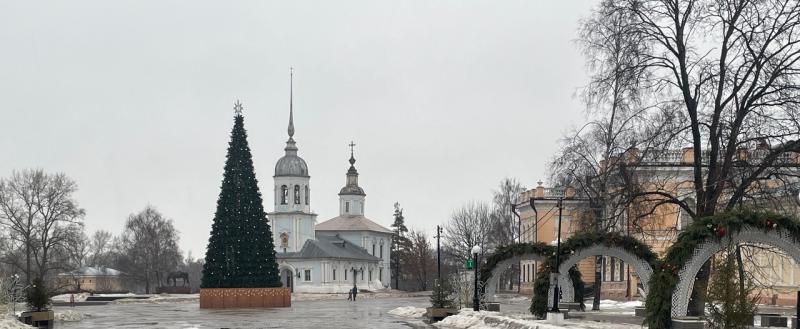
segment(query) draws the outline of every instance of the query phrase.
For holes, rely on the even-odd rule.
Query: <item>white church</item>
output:
[[[350,166],[346,174],[346,183],[339,193],[339,215],[321,223],[317,224],[317,214],[311,212],[311,196],[310,177],[307,164],[298,154],[298,149],[294,140],[293,110],[290,97],[290,113],[285,155],[276,162],[274,173],[274,211],[267,214],[271,227],[282,283],[294,292],[327,293],[346,293],[355,285],[360,290],[375,290],[387,288],[391,282],[390,265],[390,249],[392,231],[365,217],[365,192],[358,184],[358,172],[354,166],[355,160],[351,149]]]

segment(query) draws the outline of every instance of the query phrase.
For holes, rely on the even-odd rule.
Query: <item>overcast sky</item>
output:
[[[86,212],[87,233],[101,228],[119,234],[128,215],[150,204],[172,219],[181,234],[181,249],[203,257],[214,213],[233,117],[233,102],[239,98],[245,105],[245,122],[266,210],[272,211],[272,175],[287,138],[289,67],[295,67],[295,133],[300,155],[307,161],[311,177],[312,207],[320,222],[338,215],[338,192],[345,182],[350,140],[355,140],[360,184],[367,193],[366,216],[385,226],[392,224],[393,202],[401,202],[408,226],[434,234],[436,225],[445,222],[453,210],[469,200],[487,200],[502,177],[517,177],[529,188],[545,177],[546,164],[557,148],[558,137],[584,119],[583,107],[574,95],[586,80],[583,58],[574,43],[579,18],[585,17],[596,1],[285,1],[281,2],[137,1],[1,1],[0,9],[0,176],[8,177],[14,169],[35,168],[68,174],[81,188],[75,196]]]

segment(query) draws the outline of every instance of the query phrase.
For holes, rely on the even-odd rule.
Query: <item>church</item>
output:
[[[282,284],[296,292],[319,293],[346,293],[355,285],[360,290],[372,291],[390,287],[390,247],[392,231],[378,224],[364,216],[366,194],[358,184],[358,176],[351,142],[350,166],[346,173],[346,183],[339,193],[339,215],[321,223],[317,224],[317,214],[311,212],[311,196],[310,177],[307,163],[298,154],[298,148],[293,138],[294,130],[292,102],[290,96],[290,112],[285,155],[276,162],[274,173],[274,211],[268,213]]]

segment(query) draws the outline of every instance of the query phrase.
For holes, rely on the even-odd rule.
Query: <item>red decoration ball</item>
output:
[[[724,227],[718,227],[716,231],[717,236],[720,237],[724,237],[726,235],[727,231]]]

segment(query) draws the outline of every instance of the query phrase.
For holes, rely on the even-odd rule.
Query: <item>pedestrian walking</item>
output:
[[[350,301],[354,300],[353,299],[353,292],[351,288],[349,291],[348,289],[348,296],[347,300]]]
[[[358,292],[357,287],[354,286],[352,290],[353,297],[353,301],[356,301],[356,297]]]
[[[70,307],[74,307],[75,305],[75,298],[74,294],[70,294]]]

